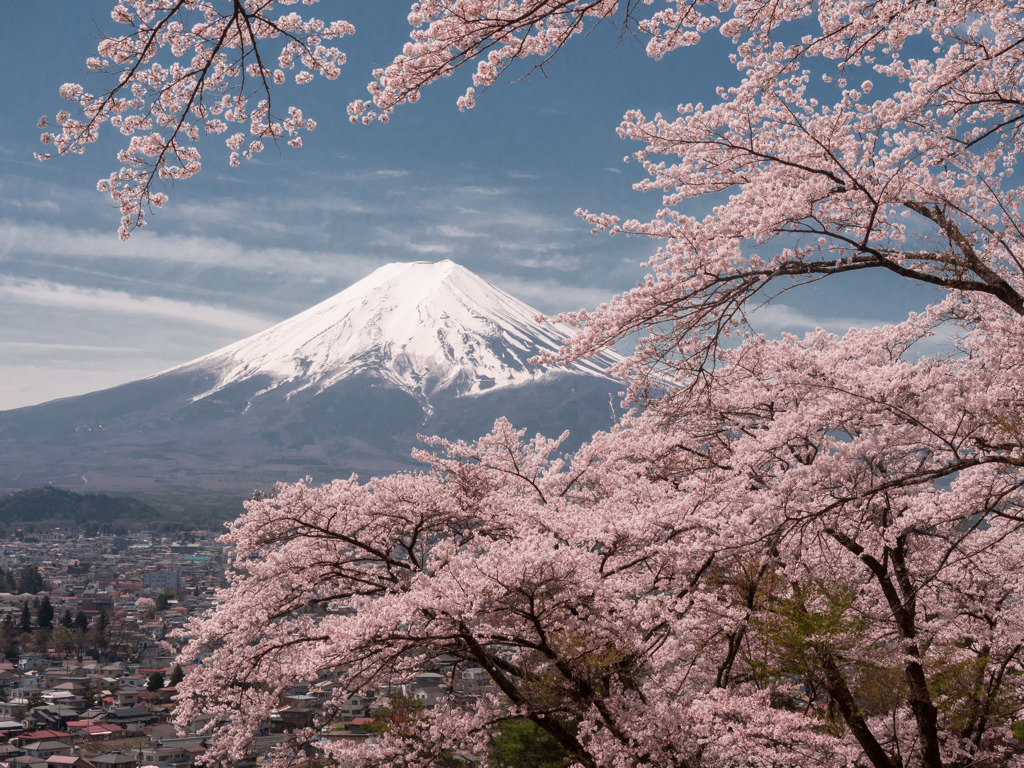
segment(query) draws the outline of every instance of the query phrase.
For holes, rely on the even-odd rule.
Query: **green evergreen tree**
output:
[[[175,686],[182,681],[184,677],[184,673],[180,664],[175,664],[171,670],[166,684],[170,687]]]
[[[165,679],[162,671],[157,670],[153,672],[147,677],[146,684],[147,690],[153,692],[160,690],[165,686]]]
[[[54,609],[48,595],[43,597],[37,610],[37,619],[36,623],[38,628],[43,629],[53,629]]]
[[[60,622],[61,626],[70,629],[74,628],[74,621],[70,609],[65,609]]]
[[[21,613],[21,631],[25,633],[31,632],[32,627],[31,624],[31,614],[28,601],[26,599],[23,603]]]

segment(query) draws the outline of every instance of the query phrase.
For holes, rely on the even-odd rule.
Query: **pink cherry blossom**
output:
[[[528,437],[500,418],[490,433],[469,444],[425,437],[422,473],[285,485],[249,501],[224,538],[235,547],[235,569],[215,612],[192,620],[182,635],[181,662],[201,661],[179,687],[178,722],[206,718],[211,762],[239,761],[291,684],[322,683],[329,695],[314,728],[292,734],[275,755],[278,764],[307,764],[313,752],[340,766],[430,766],[459,755],[488,760],[492,737],[510,720],[527,719],[551,735],[575,766],[838,766],[888,768],[1024,765],[1016,729],[1024,718],[1024,246],[1021,188],[1012,181],[1022,142],[1024,8],[1015,2],[786,2],[782,0],[667,1],[425,0],[412,7],[410,41],[348,110],[353,122],[384,120],[431,82],[473,62],[459,107],[466,110],[517,59],[542,63],[596,24],[616,24],[643,37],[653,59],[714,34],[728,39],[739,78],[710,104],[681,104],[671,116],[629,110],[618,127],[661,204],[647,221],[579,210],[595,232],[648,238],[655,244],[643,282],[595,310],[567,314],[580,333],[547,364],[567,363],[639,334],[637,351],[618,367],[634,411],[575,452],[564,453],[557,438]],[[280,137],[294,143],[315,124],[299,109],[271,110],[270,39],[279,69],[335,76],[344,56],[324,44],[352,31],[349,26],[271,10],[296,1],[244,0],[222,14],[209,2],[125,1],[112,14],[131,34],[101,41],[99,56],[121,85],[100,97],[67,85],[82,114],[57,116],[62,131],[42,135],[60,153],[81,150],[107,121],[128,137],[120,171],[99,182],[122,206],[124,234],[165,198],[151,184],[199,172],[198,137],[246,125],[225,139],[232,164]],[[836,335],[821,331],[770,339],[756,332],[757,310],[786,292],[868,268],[935,288],[935,301],[898,323]],[[391,691],[427,669],[441,670],[445,694],[368,743],[320,740],[319,731],[351,696]],[[468,697],[458,685],[467,666],[487,676],[488,688]],[[157,63],[162,48],[180,60]]]
[[[44,143],[53,143],[57,155],[80,152],[99,137],[99,127],[108,122],[129,137],[129,146],[118,155],[121,170],[100,181],[99,188],[109,193],[121,210],[121,239],[145,223],[145,212],[167,199],[158,181],[187,179],[199,172],[202,161],[194,144],[201,134],[226,131],[226,123],[246,124],[253,139],[287,133],[292,146],[299,146],[298,132],[312,129],[313,121],[289,121],[269,109],[248,111],[249,102],[270,103],[271,89],[284,81],[284,71],[301,67],[295,78],[298,83],[310,82],[316,74],[335,79],[346,57],[333,43],[354,32],[352,25],[339,21],[328,23],[293,12],[278,15],[276,7],[294,4],[285,0],[243,0],[231,3],[208,1],[125,0],[112,9],[111,20],[128,28],[123,36],[103,38],[98,46],[98,55],[88,60],[88,68],[107,73],[119,85],[99,96],[87,93],[81,85],[69,82],[60,88],[61,97],[78,102],[82,114],[72,120],[58,121],[62,132],[45,134]],[[268,69],[271,45],[281,45],[275,70]],[[137,132],[147,132],[147,139],[138,142]],[[250,157],[258,143],[241,156]]]

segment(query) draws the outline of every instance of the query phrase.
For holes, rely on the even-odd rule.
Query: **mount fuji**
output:
[[[570,448],[613,422],[622,385],[604,372],[619,358],[613,352],[563,368],[543,368],[527,362],[535,355],[556,350],[573,331],[565,326],[536,322],[536,311],[453,262],[389,264],[329,299],[258,334],[170,370],[111,389],[0,413],[0,492],[49,485],[80,491],[129,492],[159,506],[217,512],[238,511],[241,500],[254,490],[309,475],[319,482],[356,472],[365,477],[419,466],[409,456],[420,433],[471,439],[487,432],[497,417],[506,416],[515,426],[553,436],[570,429]]]

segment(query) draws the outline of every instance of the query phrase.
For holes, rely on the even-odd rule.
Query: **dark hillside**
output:
[[[128,520],[158,520],[161,514],[154,508],[131,497],[114,497],[98,493],[82,494],[50,487],[17,492],[0,498],[0,523],[17,523],[67,520],[79,523],[91,522],[104,523]]]

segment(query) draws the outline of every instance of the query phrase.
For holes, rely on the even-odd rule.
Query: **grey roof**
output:
[[[147,710],[140,707],[116,707],[108,713],[110,716],[119,717],[147,716],[151,713]]]
[[[137,760],[135,756],[122,753],[110,753],[105,753],[89,758],[93,764],[108,765],[119,765],[136,764]]]

